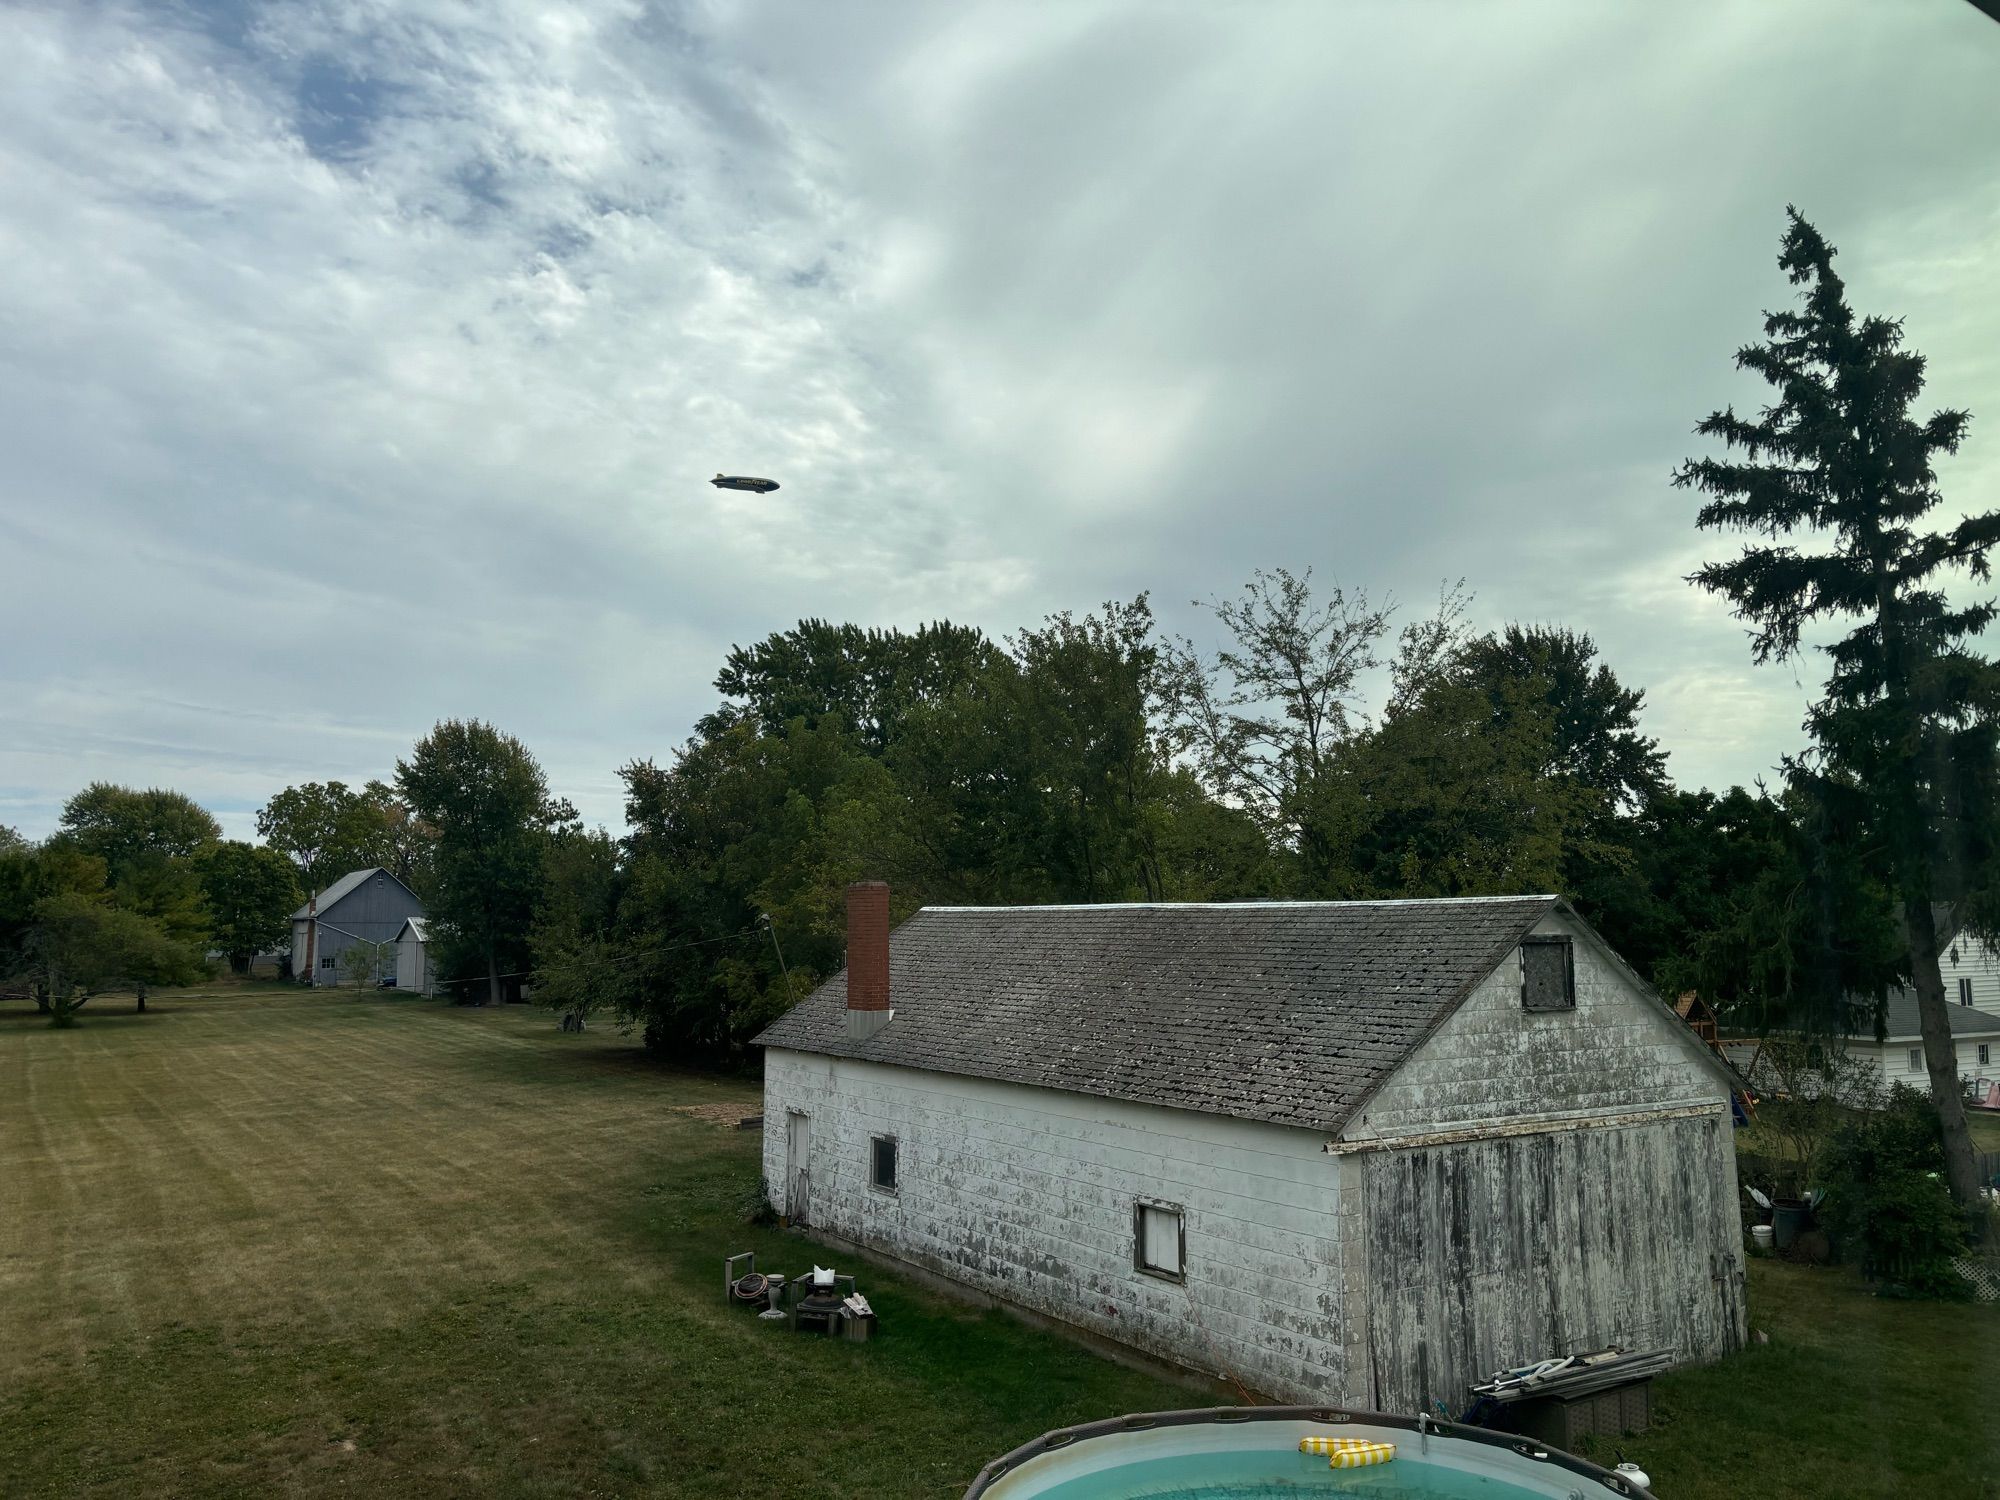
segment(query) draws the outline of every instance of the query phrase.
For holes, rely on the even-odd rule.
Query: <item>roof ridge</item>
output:
[[[927,904],[918,911],[972,913],[1011,912],[1173,910],[1346,909],[1366,907],[1453,906],[1515,902],[1557,902],[1563,898],[1553,893],[1532,893],[1515,895],[1318,900],[1264,899],[1237,901],[1145,901],[1085,903],[1041,903],[988,905]]]

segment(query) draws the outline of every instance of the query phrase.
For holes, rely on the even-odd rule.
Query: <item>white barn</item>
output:
[[[1550,896],[1447,901],[923,909],[889,936],[887,888],[870,882],[849,890],[849,967],[764,1032],[766,1190],[791,1221],[1184,1366],[1227,1376],[1282,1399],[1411,1411],[1461,1407],[1467,1382],[1505,1365],[1614,1343],[1691,1360],[1720,1356],[1743,1340],[1743,1261],[1729,1104],[1733,1075],[1561,900]]]

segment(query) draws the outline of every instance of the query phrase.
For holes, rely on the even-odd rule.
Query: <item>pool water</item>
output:
[[[1368,1500],[1539,1500],[1582,1493],[1581,1488],[1525,1488],[1508,1480],[1407,1456],[1367,1468],[1332,1470],[1325,1456],[1264,1448],[1179,1454],[1121,1464],[1095,1473],[1081,1474],[1035,1492],[1037,1500],[1321,1500],[1325,1497],[1364,1497]]]

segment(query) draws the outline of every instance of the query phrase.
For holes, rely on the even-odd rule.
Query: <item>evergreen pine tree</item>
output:
[[[1856,316],[1832,267],[1834,248],[1790,208],[1779,264],[1802,293],[1800,309],[1766,314],[1765,341],[1740,349],[1735,361],[1773,385],[1777,398],[1753,419],[1718,411],[1697,427],[1741,458],[1689,460],[1674,479],[1709,496],[1696,521],[1701,529],[1746,531],[1760,538],[1733,560],[1705,565],[1690,580],[1729,599],[1749,626],[1757,662],[1794,658],[1807,631],[1823,622],[1851,627],[1826,648],[1832,672],[1805,720],[1815,748],[1791,769],[1807,778],[1835,777],[1863,798],[1864,858],[1899,903],[1933,1099],[1943,1130],[1949,1183],[1961,1205],[1976,1204],[1978,1187],[1939,966],[1938,903],[1966,903],[1984,894],[1996,828],[1993,767],[2000,730],[2000,671],[1973,648],[1995,611],[1993,603],[1956,604],[1944,593],[1942,576],[1961,569],[1977,582],[1989,578],[1988,554],[2000,541],[2000,511],[1942,526],[1931,517],[1941,502],[1932,460],[1956,450],[1969,424],[1967,412],[1945,409],[1921,420],[1911,412],[1924,384],[1925,360],[1905,345],[1899,320]]]

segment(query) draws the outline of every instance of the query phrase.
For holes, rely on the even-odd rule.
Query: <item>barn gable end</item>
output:
[[[1682,1022],[1574,915],[1560,907],[1535,922],[1533,936],[1569,938],[1574,956],[1576,1008],[1537,1014],[1522,1006],[1521,949],[1512,949],[1355,1112],[1342,1134],[1343,1141],[1372,1140],[1493,1125],[1698,1105],[1727,1106],[1730,1075]]]

